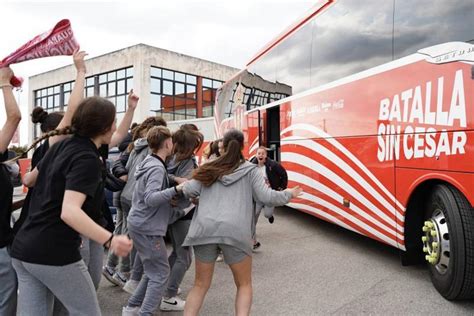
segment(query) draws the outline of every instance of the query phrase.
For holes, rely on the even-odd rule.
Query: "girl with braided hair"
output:
[[[31,198],[29,215],[15,237],[12,248],[13,265],[18,275],[20,296],[18,305],[21,315],[48,315],[52,312],[53,295],[57,297],[71,314],[100,315],[100,310],[91,277],[79,251],[82,235],[109,248],[120,256],[128,255],[132,247],[132,243],[127,236],[112,234],[95,222],[102,218],[101,209],[104,199],[104,180],[103,165],[100,159],[99,148],[110,143],[115,130],[115,106],[108,100],[98,97],[90,97],[80,103],[71,120],[71,126],[55,130],[44,135],[39,141],[58,135],[73,135],[51,147],[35,169],[30,184],[36,186]]]

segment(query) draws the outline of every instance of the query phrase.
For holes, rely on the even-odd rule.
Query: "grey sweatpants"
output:
[[[0,248],[0,290],[0,315],[16,315],[17,303],[17,277],[14,269],[12,265],[12,260],[9,254],[7,247],[2,247],[4,248]]]
[[[266,206],[260,202],[256,202],[255,205],[255,214],[254,223],[252,226],[252,237],[255,241],[256,239],[256,226],[260,215],[263,208],[264,215],[267,219],[273,216],[274,211],[274,207]]]
[[[120,205],[117,209],[117,218],[116,227],[114,231],[114,235],[126,235],[128,232],[127,218],[129,214],[131,207],[131,202],[124,198],[120,198]],[[131,259],[131,255],[128,255],[119,259],[119,257],[115,255],[112,251],[110,251],[107,258],[107,265],[114,268],[118,266],[118,271],[123,272],[130,272]]]
[[[85,264],[83,260],[64,266],[54,266],[28,263],[13,258],[13,265],[18,275],[19,287],[19,311],[18,315],[23,316],[35,315],[36,316],[48,316],[52,313],[54,296],[58,298],[67,309],[71,315],[86,315],[90,316],[101,315],[96,293],[95,289]]]
[[[178,220],[169,226],[169,233],[172,244],[173,250],[168,259],[171,270],[167,290],[165,294],[166,297],[173,297],[177,295],[178,289],[183,279],[186,272],[189,268],[192,262],[192,247],[183,247],[182,245],[190,228],[190,220]]]
[[[128,306],[135,307],[141,305],[140,315],[152,315],[157,309],[160,303],[167,284],[170,271],[168,260],[167,251],[163,236],[149,236],[136,233],[130,228],[129,233],[137,250],[137,253],[142,262],[144,270],[144,275],[133,295],[128,302]]]
[[[95,290],[97,290],[101,279],[102,267],[103,258],[104,254],[102,245],[81,235],[82,241],[80,250],[81,256],[84,262],[88,269],[92,281],[94,285]],[[69,315],[65,306],[55,297],[54,299],[53,316],[65,316]]]

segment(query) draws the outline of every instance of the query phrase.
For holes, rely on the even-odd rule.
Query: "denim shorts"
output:
[[[222,251],[225,263],[229,265],[241,262],[243,260],[248,256],[245,252],[240,249],[236,247],[224,244],[207,244],[203,245],[197,245],[193,246],[196,258],[203,262],[210,263],[215,262],[220,252]]]

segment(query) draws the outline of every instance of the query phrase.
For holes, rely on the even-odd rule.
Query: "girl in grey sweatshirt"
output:
[[[266,205],[283,205],[301,194],[301,189],[297,187],[280,191],[273,190],[266,185],[262,174],[257,170],[255,165],[244,160],[242,152],[244,137],[241,131],[231,130],[225,134],[223,139],[224,153],[221,157],[200,167],[194,174],[193,179],[179,186],[186,197],[199,197],[199,206],[195,213],[187,236],[183,245],[194,247],[196,267],[196,283],[186,299],[185,315],[197,315],[211,283],[215,261],[219,251],[223,252],[224,260],[231,268],[237,288],[236,307],[235,315],[248,315],[250,311],[252,296],[251,274],[252,236],[251,228],[254,222],[252,197],[254,196]]]
[[[159,305],[168,281],[169,271],[168,257],[164,239],[172,210],[170,202],[177,192],[176,187],[169,187],[168,176],[166,169],[165,160],[172,152],[173,145],[170,131],[165,127],[159,127],[151,128],[147,136],[148,144],[152,152],[139,166],[135,174],[136,180],[136,186],[133,194],[132,205],[128,219],[128,230],[144,268],[144,276],[129,301],[127,306],[123,308],[122,315],[153,315]]]

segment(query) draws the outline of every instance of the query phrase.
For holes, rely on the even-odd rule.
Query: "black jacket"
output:
[[[288,182],[288,177],[286,171],[281,164],[267,157],[265,163],[266,172],[270,185],[272,189],[281,191],[287,188]],[[250,162],[255,163],[253,164],[258,164],[258,161],[256,157],[253,157]]]

